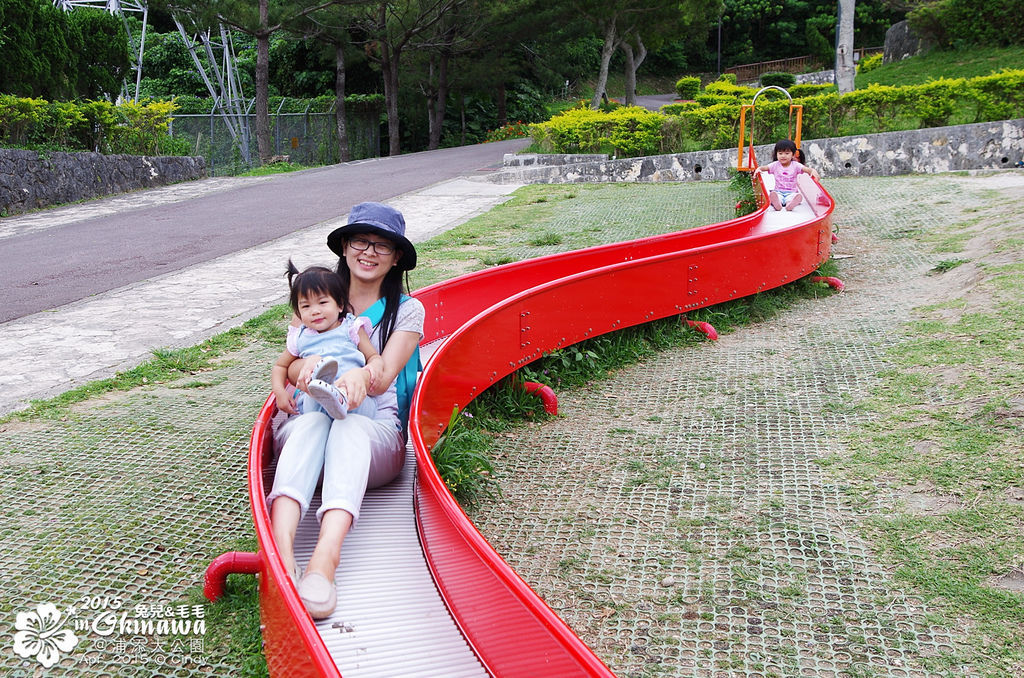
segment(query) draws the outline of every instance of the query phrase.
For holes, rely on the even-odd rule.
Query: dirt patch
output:
[[[1017,593],[1024,593],[1024,571],[1020,568],[1015,568],[1008,573],[990,578],[986,583],[987,586]]]
[[[894,494],[895,498],[903,503],[911,514],[921,516],[928,516],[943,515],[960,509],[963,504],[955,497],[938,494],[935,485],[928,481],[921,481],[914,485],[898,488]]]
[[[28,468],[39,463],[35,455],[27,452],[5,452],[0,457],[0,459],[3,463],[5,471],[22,467]]]
[[[964,303],[956,308],[942,309],[940,316],[953,323],[969,309],[971,313],[987,313],[998,309],[1000,302],[983,283],[986,277],[985,269],[1019,263],[1021,246],[1007,246],[1008,241],[1019,238],[1019,222],[1012,215],[1024,201],[1024,175],[1003,180],[1008,185],[1000,191],[999,199],[977,210],[979,218],[962,224],[962,231],[972,234],[965,242],[961,251],[948,257],[966,260],[964,264],[943,273],[938,273],[930,277],[942,281],[942,293],[939,298],[948,300],[963,298]],[[1005,178],[1001,176],[986,179],[986,187],[993,186],[992,181]],[[964,186],[977,190],[977,178]]]
[[[36,420],[26,421],[19,421],[15,420],[0,425],[0,434],[10,434],[31,432],[45,430],[48,425],[45,421]]]
[[[987,189],[1018,189],[1024,193],[1024,173],[1018,172],[994,171],[996,172],[980,172],[976,174],[964,176],[950,175],[951,179],[963,184],[965,188],[976,190],[981,183]]]
[[[1020,506],[1024,506],[1024,487],[1008,487],[1004,492],[1004,500],[1011,504]]]
[[[998,420],[1007,420],[1024,418],[1024,399],[1014,399],[1009,401],[1007,407],[1000,407],[993,411],[993,416]]]
[[[432,268],[427,279],[417,277],[413,282],[413,287],[418,288],[438,281],[445,280],[456,277],[460,275],[480,269],[481,265],[480,260],[471,258],[462,260],[448,260],[436,262]]]
[[[99,410],[102,410],[121,402],[127,397],[129,392],[125,391],[112,391],[99,395],[93,396],[84,401],[70,405],[69,409],[71,413],[86,415],[94,413]],[[139,386],[136,390],[140,392],[146,388],[146,386]]]

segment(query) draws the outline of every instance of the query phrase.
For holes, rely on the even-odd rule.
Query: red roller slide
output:
[[[790,213],[767,208],[765,188],[756,180],[762,207],[750,215],[695,229],[542,257],[475,272],[416,291],[427,311],[424,343],[436,346],[419,379],[409,426],[416,464],[411,506],[423,555],[445,607],[484,672],[503,678],[613,676],[612,672],[491,548],[446,489],[431,461],[430,450],[443,431],[455,406],[461,408],[494,383],[545,353],[608,332],[705,307],[786,284],[811,273],[831,255],[833,199],[819,184],[802,174],[800,186],[805,202]],[[218,597],[228,572],[258,572],[266,655],[272,676],[339,676],[343,673],[298,599],[274,543],[265,504],[265,469],[272,461],[272,420],[276,410],[271,396],[261,410],[252,433],[247,479],[260,552],[225,554],[212,563],[207,574],[207,595]],[[398,669],[392,675],[413,675],[417,671]]]

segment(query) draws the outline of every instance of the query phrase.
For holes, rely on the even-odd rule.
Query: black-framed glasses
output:
[[[349,245],[358,251],[365,251],[372,246],[375,253],[379,255],[389,255],[395,252],[395,246],[389,242],[381,241],[371,241],[361,238],[353,238],[348,241]]]

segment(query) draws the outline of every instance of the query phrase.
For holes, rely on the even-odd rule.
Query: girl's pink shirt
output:
[[[784,167],[777,159],[768,165],[767,170],[775,177],[775,190],[784,191],[795,191],[797,188],[797,178],[802,171],[804,166],[796,160],[791,161],[789,165]]]

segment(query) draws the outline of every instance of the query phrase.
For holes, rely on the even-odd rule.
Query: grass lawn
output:
[[[884,65],[867,73],[856,75],[856,88],[864,88],[871,84],[902,86],[920,84],[939,78],[971,78],[987,75],[1005,69],[1017,69],[1024,68],[1024,46],[1018,45],[1005,48],[976,46],[964,51],[933,51],[927,54]]]

